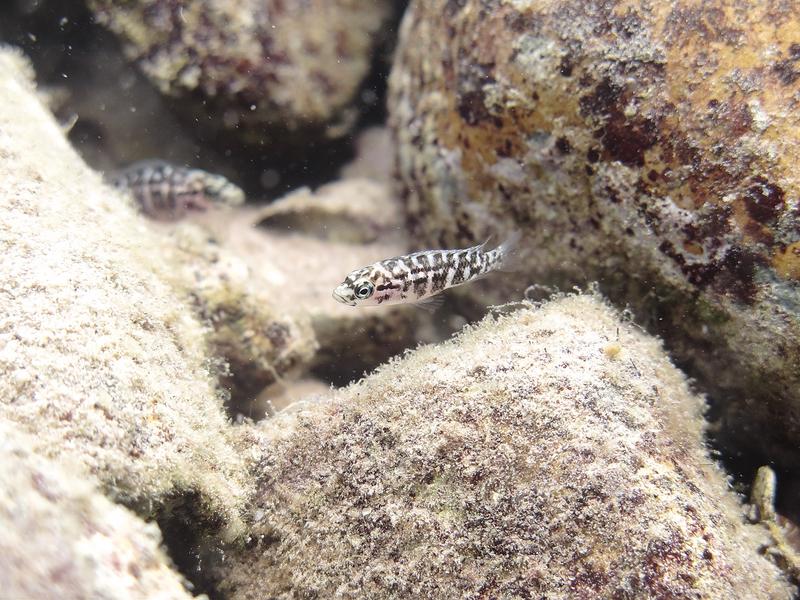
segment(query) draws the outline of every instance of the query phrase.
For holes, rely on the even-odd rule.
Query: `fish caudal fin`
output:
[[[522,266],[520,251],[521,232],[519,230],[515,231],[496,249],[500,253],[501,261],[496,270],[504,272],[511,272],[520,270]]]

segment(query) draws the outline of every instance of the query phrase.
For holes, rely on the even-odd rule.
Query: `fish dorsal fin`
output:
[[[431,296],[427,298],[421,300],[415,303],[415,307],[416,306],[431,313],[436,312],[442,305],[444,301],[444,297],[440,294],[439,295]]]

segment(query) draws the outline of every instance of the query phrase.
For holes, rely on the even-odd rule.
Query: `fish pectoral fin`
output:
[[[469,280],[464,283],[471,283],[482,280],[489,277],[493,275],[495,271],[501,270],[503,269],[494,269],[477,275],[471,276]]]
[[[444,301],[444,297],[440,294],[438,295],[432,296],[419,301],[414,305],[431,313],[436,312],[442,305]]]

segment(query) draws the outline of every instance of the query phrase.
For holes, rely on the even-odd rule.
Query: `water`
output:
[[[0,54],[0,169],[0,251],[0,363],[1,499],[0,545],[14,553],[0,572],[10,594],[35,597],[139,597],[204,593],[212,597],[586,597],[791,597],[800,572],[797,535],[800,332],[800,184],[792,172],[800,130],[792,119],[800,74],[800,41],[775,23],[800,24],[791,7],[741,9],[716,0],[697,8],[681,1],[614,8],[603,2],[219,2],[7,0],[0,8],[0,41],[20,48],[34,69],[38,96],[27,91],[17,68]],[[493,244],[521,232],[517,268],[444,292],[445,304],[432,314],[411,305],[352,307],[335,302],[330,292],[354,269],[416,250],[465,248],[492,237]]]

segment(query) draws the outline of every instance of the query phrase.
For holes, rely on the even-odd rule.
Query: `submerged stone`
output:
[[[316,597],[425,598],[613,598],[790,598],[792,588],[758,548],[769,538],[763,527],[743,524],[743,507],[703,444],[703,399],[690,392],[686,379],[669,361],[657,341],[624,321],[594,296],[563,297],[538,308],[528,305],[505,316],[489,317],[445,344],[422,347],[328,399],[302,405],[241,434],[253,451],[251,471],[257,483],[248,545],[228,552],[217,570],[222,589],[230,599]]]
[[[90,5],[96,19],[120,36],[128,55],[164,94],[180,101],[181,109],[197,116],[197,126],[213,132],[224,132],[245,142],[261,144],[268,138],[271,146],[295,146],[312,131],[317,139],[346,135],[358,116],[354,99],[372,64],[373,52],[381,39],[381,27],[387,23],[393,9],[387,0],[288,2],[275,0],[234,2],[210,0],[176,3],[164,0],[138,0],[123,3],[106,0],[91,0]]]
[[[570,287],[598,280],[608,297],[635,310],[638,318],[666,340],[672,352],[714,397],[719,434],[732,454],[751,449],[790,468],[797,463],[800,428],[800,190],[796,76],[800,63],[792,36],[800,24],[800,14],[792,4],[738,4],[729,0],[705,2],[583,2],[574,0],[441,2],[412,2],[406,14],[390,83],[390,120],[398,147],[398,170],[412,235],[419,247],[467,245],[522,229],[528,252],[520,262],[522,275],[494,288],[493,301],[504,298],[521,281]],[[486,291],[465,289],[463,294],[485,295]]]

